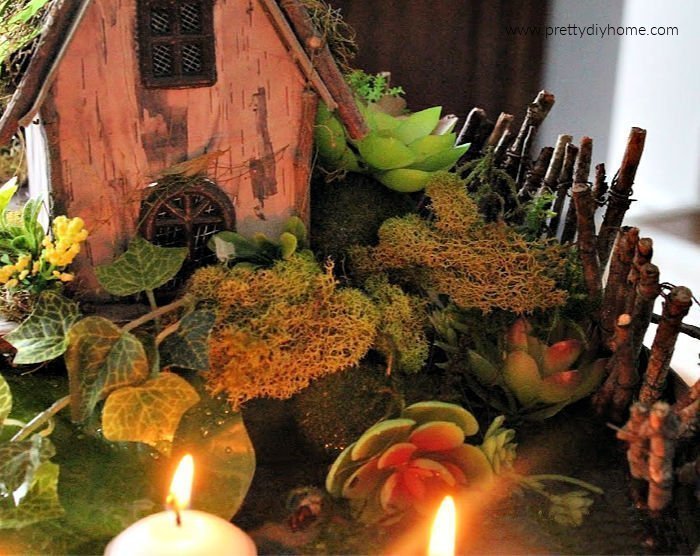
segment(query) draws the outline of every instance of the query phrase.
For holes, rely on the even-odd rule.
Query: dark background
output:
[[[530,26],[545,25],[549,4],[548,0],[520,0],[516,2],[505,0],[330,0],[331,6],[341,9],[347,23],[356,30],[359,53],[353,65],[370,73],[391,71],[393,85],[400,85],[405,89],[409,108],[415,110],[437,105],[443,106],[443,114],[452,113],[463,118],[475,105],[484,108],[493,121],[501,111],[512,113],[520,120],[526,106],[541,89],[544,37],[507,35],[507,26]]]

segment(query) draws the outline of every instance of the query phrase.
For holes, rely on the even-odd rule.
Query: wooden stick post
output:
[[[515,139],[506,154],[505,168],[508,173],[515,178],[521,163],[522,156],[526,158],[529,156],[529,150],[525,151],[527,136],[531,134],[531,141],[554,104],[555,98],[553,94],[542,89],[537,95],[534,101],[528,106],[525,118]],[[534,130],[529,130],[532,126]]]
[[[459,133],[455,144],[459,145],[466,143],[472,144],[466,154],[466,158],[471,159],[477,158],[480,154],[486,137],[485,129],[490,129],[490,125],[486,113],[482,108],[474,107],[469,113],[462,128]]]
[[[577,160],[572,191],[574,206],[576,210],[576,218],[578,233],[577,247],[583,268],[584,279],[590,299],[594,302],[600,299],[601,291],[601,273],[596,248],[595,224],[594,219],[595,205],[591,188],[588,184],[588,177],[592,152],[592,140],[588,137],[584,137],[581,142],[581,146]]]
[[[502,113],[499,116],[493,129],[486,142],[486,147],[496,147],[505,133],[509,130],[514,118],[512,114]]]
[[[653,511],[660,511],[669,503],[672,497],[673,475],[673,462],[678,432],[678,420],[668,404],[664,402],[656,402],[651,409],[649,416],[649,481],[648,504],[649,509]]]
[[[538,157],[531,170],[527,172],[523,185],[518,194],[518,202],[525,203],[533,198],[541,185],[554,151],[554,147],[543,147]]]
[[[653,240],[650,238],[640,238],[637,243],[635,254],[628,276],[628,281],[633,292],[627,299],[627,303],[625,308],[626,312],[632,313],[636,296],[636,288],[639,281],[642,267],[651,261],[653,253]]]
[[[601,315],[601,324],[605,341],[609,340],[613,330],[614,324],[619,315],[625,311],[626,301],[631,289],[628,282],[628,277],[633,260],[638,239],[639,228],[626,226],[620,228],[612,257],[603,299]]]
[[[614,352],[608,361],[606,367],[607,377],[604,383],[593,397],[593,404],[599,414],[609,414],[616,423],[624,419],[624,412],[627,408],[632,398],[634,390],[638,383],[639,377],[631,356],[631,317],[627,314],[621,314],[615,323],[614,342]]]
[[[651,404],[660,399],[660,395],[665,386],[671,359],[682,320],[687,314],[692,303],[692,293],[688,288],[681,286],[672,288],[663,305],[662,317],[655,335],[639,399],[643,403]]]
[[[651,263],[647,263],[640,268],[640,276],[636,288],[634,306],[631,313],[633,325],[632,338],[632,346],[633,356],[638,362],[641,351],[645,334],[651,321],[654,304],[660,292],[659,279],[659,270],[657,266]]]
[[[578,152],[578,147],[568,142],[565,146],[565,154],[560,173],[557,182],[556,197],[552,209],[555,215],[550,219],[548,237],[556,237],[567,194],[572,184],[574,167]]]
[[[630,133],[626,150],[616,179],[614,179],[608,195],[608,206],[598,236],[598,253],[601,265],[606,266],[616,234],[631,203],[632,188],[645,143],[646,131],[640,128],[633,127]]]
[[[645,431],[649,412],[648,406],[640,403],[634,403],[630,409],[630,418],[623,428],[617,432],[617,438],[628,443],[627,456],[631,476],[636,479],[644,480],[648,480],[648,439]]]
[[[338,105],[337,110],[344,124],[349,136],[353,139],[361,139],[369,133],[369,127],[356,106],[353,94],[336,64],[328,47],[323,41],[314,26],[308,13],[300,0],[280,0],[280,5],[293,25],[308,54],[311,58],[318,73],[322,77],[325,84]]]

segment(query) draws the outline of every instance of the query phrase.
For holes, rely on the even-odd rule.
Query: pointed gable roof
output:
[[[315,29],[306,10],[298,0],[258,0],[263,8],[284,44],[309,82],[329,108],[337,110],[351,137],[360,138],[369,133],[366,125],[355,104],[353,96],[331,54]],[[51,85],[55,71],[76,29],[92,0],[52,0],[35,50],[21,80],[0,120],[0,145],[6,144],[16,132],[19,126],[27,125],[41,105]]]

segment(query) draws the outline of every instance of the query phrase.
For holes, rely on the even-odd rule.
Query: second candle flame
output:
[[[167,499],[167,505],[171,508],[178,512],[188,507],[190,503],[194,469],[194,464],[192,455],[188,454],[183,457],[178,466],[173,477]]]
[[[454,556],[455,552],[456,524],[456,510],[454,501],[451,496],[447,496],[443,501],[438,511],[433,526],[428,551],[428,556]]]

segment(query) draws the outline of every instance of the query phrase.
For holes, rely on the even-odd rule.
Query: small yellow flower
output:
[[[21,271],[18,278],[20,281],[25,279],[29,274],[29,272],[28,270],[25,270]]]
[[[5,286],[8,288],[13,288],[18,285],[18,280],[13,278],[13,279],[10,280],[6,282]]]
[[[32,267],[31,275],[37,275],[35,274],[39,273],[41,266],[41,261],[34,261]]]
[[[69,282],[74,280],[74,275],[70,273],[61,273],[59,277],[59,280],[63,282]]]

